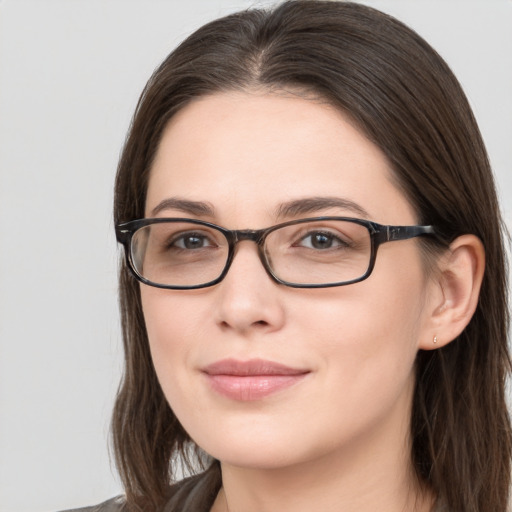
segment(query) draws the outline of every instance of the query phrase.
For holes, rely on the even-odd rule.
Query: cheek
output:
[[[395,425],[407,424],[414,380],[414,363],[417,351],[416,345],[419,334],[418,322],[412,319],[421,309],[421,302],[415,294],[409,294],[404,290],[397,294],[380,293],[373,286],[370,300],[365,286],[359,286],[335,302],[319,300],[311,302],[309,308],[299,308],[306,313],[296,317],[304,333],[309,333],[309,348],[314,347],[316,359],[319,366],[317,387],[313,388],[307,402],[312,412],[309,418],[294,417],[295,423],[302,423],[328,452],[340,443],[350,443],[361,435],[397,419]],[[317,421],[322,417],[324,421]]]
[[[194,302],[185,300],[174,292],[142,286],[141,291],[142,304],[151,353],[156,372],[166,396],[174,389],[174,384],[186,367],[185,363],[191,360],[195,347],[191,340],[204,340],[207,335],[208,328],[201,319],[198,307],[193,307]]]
[[[365,389],[374,396],[384,393],[394,386],[397,393],[400,387],[411,375],[422,331],[425,297],[425,279],[420,264],[411,266],[405,271],[395,264],[386,266],[384,261],[369,279],[356,285],[322,294],[312,300],[305,298],[303,303],[296,306],[296,323],[300,323],[299,331],[311,333],[314,338],[312,342],[322,354],[323,362],[347,389]]]

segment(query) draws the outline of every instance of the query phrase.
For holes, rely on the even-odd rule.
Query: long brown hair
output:
[[[510,491],[511,428],[505,400],[505,379],[511,366],[507,347],[508,317],[506,272],[501,221],[492,173],[482,139],[467,100],[457,80],[440,56],[417,34],[393,18],[371,8],[349,2],[299,1],[284,2],[271,10],[247,10],[204,25],[172,52],[151,77],[140,98],[119,165],[115,189],[115,223],[143,217],[149,173],[163,130],[171,117],[195,98],[221,91],[260,88],[271,91],[291,88],[320,96],[352,118],[359,128],[390,160],[397,182],[415,209],[420,223],[435,225],[447,242],[466,232],[481,238],[486,252],[486,269],[476,313],[462,335],[443,348],[417,354],[416,383],[411,424],[413,465],[420,481],[444,501],[450,510],[469,512],[504,512]],[[186,460],[195,447],[165,400],[151,362],[138,285],[123,264],[120,270],[120,298],[126,365],[113,416],[113,436],[116,461],[125,486],[128,506],[135,510],[158,510],[166,500],[170,481],[176,479],[172,462],[179,454]]]

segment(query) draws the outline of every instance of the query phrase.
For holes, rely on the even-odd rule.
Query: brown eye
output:
[[[198,233],[183,233],[173,239],[169,245],[170,248],[176,248],[186,250],[193,250],[202,249],[206,247],[211,247],[215,245],[208,237],[202,234]]]
[[[320,231],[316,232],[312,232],[301,238],[299,242],[294,245],[298,246],[312,249],[321,250],[336,248],[348,247],[348,244],[332,233],[328,232],[323,232]]]

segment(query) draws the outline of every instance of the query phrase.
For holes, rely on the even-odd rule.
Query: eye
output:
[[[293,245],[319,250],[349,247],[348,243],[332,233],[324,231],[314,231],[316,232],[311,232],[304,236],[297,242]]]
[[[199,233],[189,232],[187,233],[183,233],[178,236],[174,237],[168,244],[169,248],[176,248],[186,250],[193,250],[202,249],[208,247],[213,247],[217,245],[206,235]]]

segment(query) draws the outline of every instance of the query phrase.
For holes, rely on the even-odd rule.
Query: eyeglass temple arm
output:
[[[404,240],[412,238],[423,235],[435,235],[436,232],[433,226],[420,226],[416,225],[414,226],[382,226],[383,230],[382,234],[384,239],[383,241]]]

